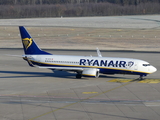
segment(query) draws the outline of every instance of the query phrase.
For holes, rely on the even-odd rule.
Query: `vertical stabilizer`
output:
[[[41,55],[39,54],[44,55],[49,55],[51,54],[41,50],[36,44],[30,35],[27,31],[23,26],[19,26],[19,28],[21,36],[23,46],[25,54],[28,55],[26,54],[31,55]]]

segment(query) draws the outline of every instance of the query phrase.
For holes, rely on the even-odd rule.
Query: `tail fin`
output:
[[[23,26],[19,26],[19,28],[21,36],[23,46],[25,54],[33,55],[37,55],[41,54],[46,55],[51,55],[51,54],[41,50],[36,44],[25,28]]]

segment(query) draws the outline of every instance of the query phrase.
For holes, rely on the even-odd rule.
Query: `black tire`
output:
[[[99,76],[99,71],[97,71],[96,74],[96,78],[100,77]]]
[[[82,75],[83,74],[77,74],[76,77],[77,79],[81,79]]]

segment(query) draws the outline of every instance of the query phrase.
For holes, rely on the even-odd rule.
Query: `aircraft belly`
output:
[[[125,70],[111,69],[100,69],[100,73],[105,74],[127,74],[138,75],[142,75],[146,76],[148,74],[146,73],[145,73],[138,71],[127,70],[123,69]]]

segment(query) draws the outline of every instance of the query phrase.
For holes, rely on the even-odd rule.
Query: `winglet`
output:
[[[99,50],[97,46],[97,53],[98,57],[102,57],[100,50]]]
[[[40,54],[44,55],[48,54],[47,55],[49,54],[50,56],[51,54],[41,50],[36,44],[30,35],[25,28],[26,27],[20,26],[19,27],[19,28],[21,36],[23,46],[25,54],[36,55]]]

